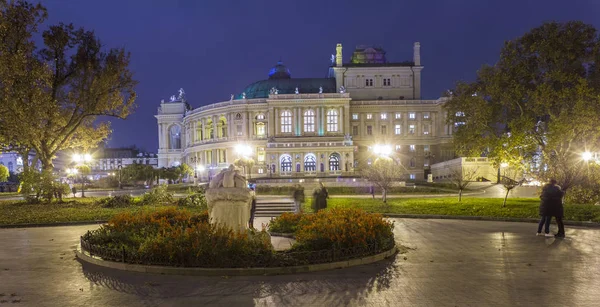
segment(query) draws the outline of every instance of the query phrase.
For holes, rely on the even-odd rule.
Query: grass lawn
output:
[[[363,199],[349,198],[330,198],[327,203],[329,208],[338,207],[347,207],[360,208],[366,211],[380,213],[415,214],[448,215],[455,216],[509,217],[514,218],[538,218],[539,198],[516,198],[508,200],[506,207],[502,207],[502,199],[498,198],[463,198],[462,202],[458,202],[456,197],[446,197],[444,198],[388,198],[388,202],[385,206],[381,200],[364,198]],[[565,220],[600,222],[600,206],[588,205],[565,205]],[[304,207],[306,211],[311,211],[310,207],[311,199],[307,199]]]
[[[57,202],[36,204],[28,204],[23,201],[0,201],[0,224],[18,224],[41,223],[53,223],[83,221],[106,220],[119,213],[125,212],[148,211],[152,211],[165,206],[133,206],[125,208],[104,208],[95,202],[100,198],[85,198],[84,200],[70,201],[62,203]],[[187,207],[185,208],[193,212],[202,210]]]
[[[20,193],[16,192],[1,192],[0,194],[0,198],[5,197],[10,197],[22,195]]]

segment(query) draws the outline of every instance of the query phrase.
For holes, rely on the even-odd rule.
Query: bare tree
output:
[[[388,157],[381,157],[376,159],[373,163],[362,170],[362,176],[382,189],[382,199],[385,204],[387,201],[387,194],[394,182],[400,180],[405,173],[405,168],[399,163]]]
[[[519,170],[517,169],[509,169],[504,171],[502,175],[501,174],[500,182],[503,186],[506,192],[503,203],[503,207],[507,206],[506,205],[507,198],[511,190],[512,190],[517,187],[522,185],[525,180],[524,178],[518,179],[519,175]]]
[[[460,203],[462,200],[462,194],[465,189],[475,180],[477,174],[478,168],[465,168],[462,167],[458,168],[449,168],[450,177],[450,181],[455,185],[459,191],[459,197],[458,199]]]

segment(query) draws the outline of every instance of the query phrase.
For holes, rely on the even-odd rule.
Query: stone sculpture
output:
[[[237,231],[243,231],[249,229],[249,223],[251,212],[252,201],[254,197],[252,190],[248,188],[246,178],[240,174],[238,169],[231,164],[228,169],[223,170],[210,181],[209,186],[206,192],[206,197],[208,205],[208,210],[211,223],[221,224],[231,228]]]
[[[299,90],[297,86],[295,89],[295,94],[299,94]]]
[[[323,88],[321,85],[319,88],[319,94],[322,94],[323,92]]]

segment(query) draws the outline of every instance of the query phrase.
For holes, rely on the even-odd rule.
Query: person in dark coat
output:
[[[538,233],[541,233],[541,229],[542,225],[545,225],[545,232],[546,236],[549,236],[549,224],[552,217],[555,217],[559,229],[555,237],[563,238],[565,236],[564,225],[562,219],[564,214],[564,210],[562,200],[564,193],[555,179],[551,179],[550,182],[543,187],[540,197],[541,201],[540,206],[540,214],[542,217],[538,226]]]
[[[316,190],[313,194],[314,199],[313,202],[313,209],[315,213],[319,211],[319,210],[326,209],[327,205],[328,192],[323,183],[320,183],[321,188]]]

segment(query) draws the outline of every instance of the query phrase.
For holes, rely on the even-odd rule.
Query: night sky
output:
[[[494,64],[504,41],[517,37],[546,21],[581,20],[599,27],[600,3],[595,0],[582,1],[546,0],[541,1],[511,0],[496,1],[466,0],[444,1],[360,0],[247,1],[167,0],[48,0],[42,2],[49,10],[49,23],[70,22],[94,31],[107,47],[125,47],[132,55],[131,67],[137,80],[138,108],[127,120],[113,120],[113,133],[109,142],[110,147],[134,145],[156,153],[158,144],[155,114],[162,98],[166,100],[182,86],[193,108],[230,99],[230,94],[238,94],[250,83],[267,78],[268,71],[280,58],[290,70],[293,77],[325,77],[331,54],[335,53],[336,42],[344,45],[344,62],[348,61],[355,46],[363,44],[381,46],[387,51],[387,60],[394,62],[412,60],[412,46],[415,41],[421,42],[421,59],[424,66],[422,85],[424,99],[434,99],[459,80],[472,80],[478,68],[485,63]]]

